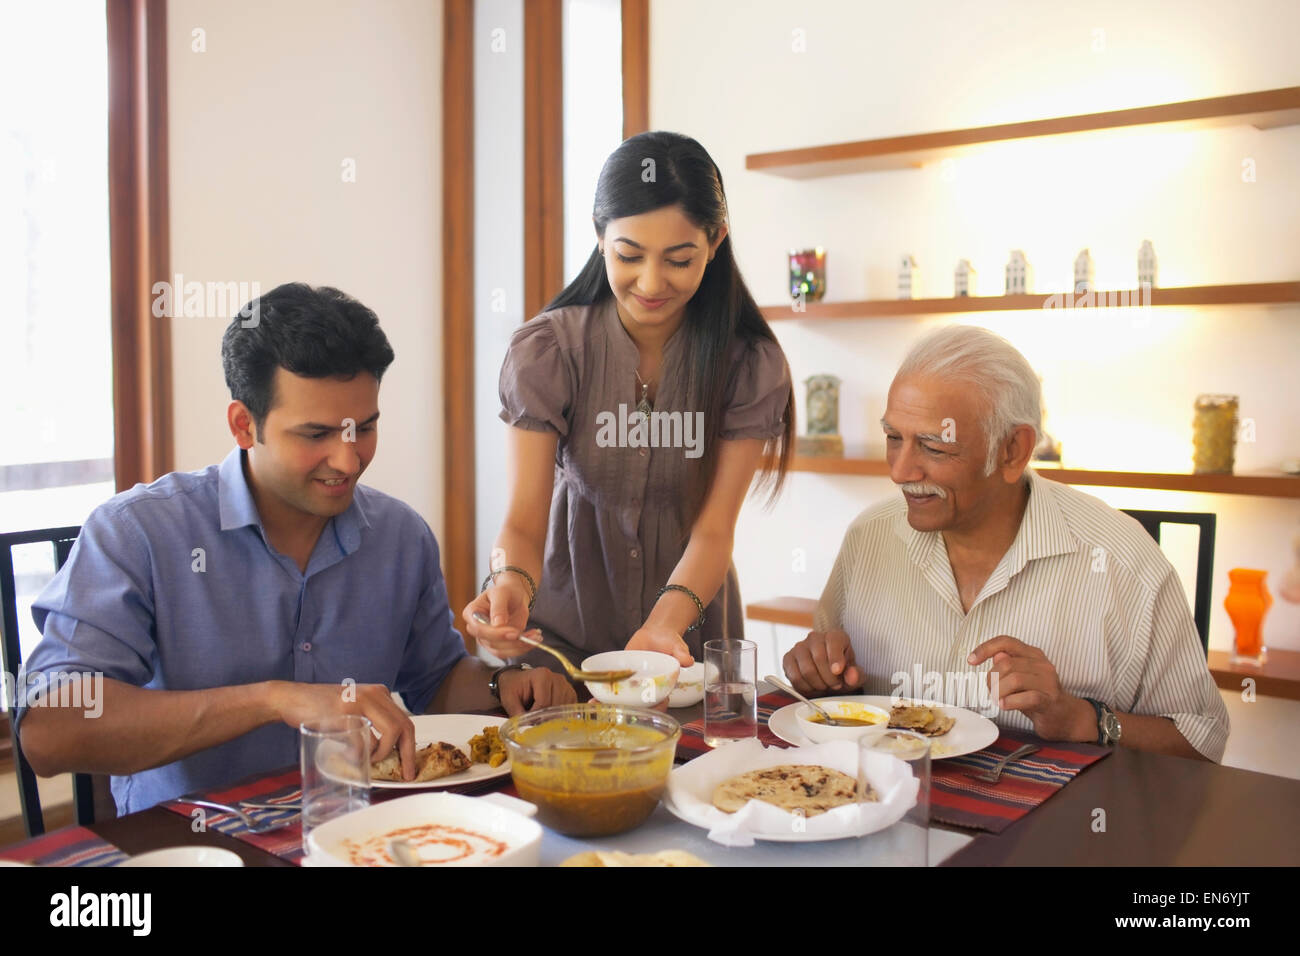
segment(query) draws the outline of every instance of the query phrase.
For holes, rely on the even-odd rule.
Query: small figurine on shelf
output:
[[[1139,288],[1147,286],[1155,289],[1157,282],[1157,272],[1158,264],[1151,240],[1144,240],[1139,250],[1138,257],[1138,284]]]
[[[840,379],[833,375],[825,374],[812,376],[805,380],[806,391],[806,412],[808,435],[797,437],[796,450],[798,454],[807,456],[838,457],[843,456],[843,441],[838,432],[838,404]]]
[[[919,298],[919,268],[914,258],[910,255],[904,255],[901,260],[900,268],[898,276],[898,299],[912,299]]]
[[[821,246],[809,249],[790,250],[788,256],[791,296],[798,304],[807,301],[818,301],[825,295],[825,250]]]
[[[1074,290],[1075,294],[1089,293],[1095,290],[1095,272],[1094,263],[1089,249],[1085,248],[1077,255],[1074,266]]]
[[[1005,271],[1005,295],[1027,294],[1033,292],[1033,269],[1022,250],[1012,250]]]
[[[957,264],[954,275],[954,297],[963,297],[975,295],[977,273],[968,259],[961,259]]]

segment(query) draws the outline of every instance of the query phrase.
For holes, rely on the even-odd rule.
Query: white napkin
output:
[[[868,753],[865,766],[866,776],[879,797],[879,802],[847,805],[808,818],[753,799],[735,814],[727,814],[712,805],[712,793],[720,783],[738,774],[780,765],[819,765],[857,777],[858,744],[846,740],[799,748],[766,748],[755,738],[725,746],[696,758],[670,774],[666,795],[686,819],[708,829],[708,838],[725,846],[752,847],[755,837],[791,837],[810,840],[824,840],[866,835],[896,823],[915,804],[920,785],[908,763],[888,754]]]

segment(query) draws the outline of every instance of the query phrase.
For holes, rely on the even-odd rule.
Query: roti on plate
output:
[[[420,749],[415,753],[417,773],[412,782],[425,782],[463,771],[471,766],[470,758],[454,745],[444,742],[437,742]],[[406,782],[402,775],[400,757],[395,750],[382,760],[371,764],[371,780],[394,782]]]
[[[910,730],[926,736],[940,736],[947,733],[955,724],[955,718],[945,716],[939,708],[899,702],[891,707],[889,724],[890,728]]]
[[[817,765],[780,765],[737,775],[723,782],[714,791],[712,801],[714,806],[726,813],[738,812],[750,799],[757,799],[791,812],[798,812],[809,817],[855,802],[857,785],[854,778],[839,771]],[[868,800],[876,800],[876,795],[868,786]]]

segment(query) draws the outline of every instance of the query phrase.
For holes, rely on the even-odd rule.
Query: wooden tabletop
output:
[[[1188,759],[1121,749],[1083,771],[1075,780],[1000,835],[982,834],[943,865],[1171,866],[1300,865],[1300,781]],[[189,818],[158,807],[89,827],[131,855],[171,845],[214,845],[234,851],[250,866],[287,866],[292,865],[250,845],[214,831],[193,833]]]
[[[944,865],[1121,866],[1300,866],[1300,780],[1236,769],[1192,759],[1121,749],[1090,767],[1050,799],[997,836],[983,834],[947,860]]]

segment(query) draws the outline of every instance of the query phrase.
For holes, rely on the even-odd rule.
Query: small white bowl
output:
[[[634,670],[634,674],[625,680],[614,683],[587,683],[586,687],[595,699],[607,703],[636,707],[651,708],[667,699],[676,685],[680,669],[680,663],[670,655],[651,651],[623,650],[602,653],[586,658],[581,665],[582,669],[591,671]]]
[[[501,794],[473,797],[447,793],[423,793],[378,803],[336,818],[312,830],[307,839],[308,866],[338,867],[391,864],[387,859],[387,841],[394,836],[406,835],[424,860],[452,866],[538,866],[543,828],[528,816],[537,812],[535,805]],[[428,846],[421,848],[414,828],[432,825],[458,829],[457,843],[439,842],[435,833]],[[466,850],[473,851],[462,857],[456,855]]]
[[[833,726],[811,720],[816,712],[806,704],[801,704],[796,712],[799,730],[814,743],[824,743],[840,740],[860,741],[881,736],[888,729],[889,712],[879,707],[857,702],[832,699],[816,699],[816,703],[834,718],[861,719],[879,718],[876,723],[860,726]]]
[[[179,846],[150,851],[130,858],[118,865],[125,867],[243,867],[243,861],[238,855],[229,850],[207,846]]]
[[[676,685],[669,697],[669,708],[677,708],[692,706],[698,703],[703,699],[705,691],[704,685],[705,671],[703,662],[697,661],[693,665],[680,671],[678,676]]]

